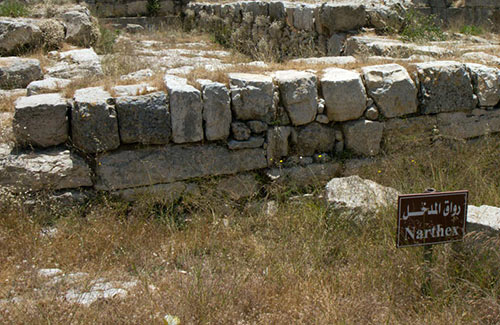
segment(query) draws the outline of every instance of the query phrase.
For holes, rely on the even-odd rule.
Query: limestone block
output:
[[[82,6],[75,6],[75,7],[68,9],[61,13],[60,17],[66,28],[66,41],[79,46],[88,47],[93,45],[96,43],[100,36],[99,30],[95,21],[93,20],[89,10]]]
[[[337,34],[333,34],[327,41],[327,54],[330,56],[340,56],[342,52],[345,40],[346,40],[347,35],[343,33],[339,33]]]
[[[246,123],[253,133],[258,134],[262,133],[266,131],[267,131],[268,127],[267,123],[260,121],[249,121]]]
[[[279,161],[281,157],[288,156],[289,148],[290,143],[289,142],[292,136],[293,131],[293,127],[283,126],[277,126],[272,128],[268,129],[266,138],[267,142],[267,156],[268,164],[272,165]]]
[[[330,152],[333,150],[335,143],[335,131],[333,128],[317,123],[312,123],[299,129],[297,133],[297,144],[295,150],[297,154],[304,156],[311,156],[315,153]]]
[[[264,120],[266,116],[273,104],[273,85],[271,77],[256,74],[238,73],[229,73],[230,82],[232,105],[232,109],[237,119],[242,120]]]
[[[158,90],[157,88],[150,85],[151,84],[143,83],[139,83],[141,84],[122,85],[118,85],[111,88],[112,93],[115,97],[128,96],[136,96],[156,91]]]
[[[417,88],[405,68],[397,64],[388,64],[384,65],[380,65],[364,67],[362,69],[367,91],[369,95],[375,102],[383,115],[388,118],[397,117],[417,112]]]
[[[322,92],[325,100],[325,105],[328,117],[330,121],[344,121],[357,119],[361,117],[365,111],[367,99],[365,89],[359,73],[352,71],[336,68],[325,69],[321,81]]]
[[[274,78],[279,87],[282,101],[284,106],[287,111],[293,125],[303,125],[311,122],[315,119],[318,107],[317,83],[317,79],[314,74],[306,72],[291,70],[284,71],[279,71],[274,74]]]
[[[197,185],[183,182],[173,182],[175,183],[161,184],[156,184],[151,186],[137,187],[113,191],[112,195],[129,202],[138,200],[145,201],[149,201],[166,203],[173,202],[182,196],[196,193],[200,190]]]
[[[203,109],[203,118],[205,125],[205,138],[210,141],[226,139],[229,135],[231,121],[232,117],[230,103],[230,96],[229,91],[225,85],[220,83],[207,81],[202,83]]]
[[[437,115],[437,122],[439,131],[442,136],[460,139],[467,139],[494,133],[500,132],[500,109],[490,110],[475,109],[470,113],[461,112],[443,113]]]
[[[164,79],[169,96],[172,127],[172,134],[173,142],[178,143],[196,142],[203,140],[203,122],[201,92],[195,88],[187,84],[187,79],[166,75]]]
[[[171,129],[170,112],[167,100],[166,94],[162,92],[156,92],[151,94],[139,96],[130,96],[120,97],[116,99],[116,109],[118,116],[118,122],[121,141],[124,143],[161,144],[165,144],[169,142],[172,133]]]
[[[445,112],[470,110],[474,108],[475,103],[472,84],[470,76],[464,64],[453,61],[433,61],[435,62],[420,63],[415,65],[420,86],[421,108],[423,114],[429,114]]]
[[[67,140],[69,126],[67,113],[68,109],[68,102],[59,94],[44,94],[28,97],[22,97],[17,100],[15,104],[15,112],[13,122],[13,128],[16,140],[19,144],[46,147],[57,145],[63,143]]]
[[[380,122],[372,121],[361,119],[362,120],[353,121],[343,124],[343,131],[345,142],[345,147],[358,154],[369,156],[373,156],[378,154],[380,150],[380,144],[382,139],[384,124]]]
[[[83,186],[92,186],[91,171],[88,165],[83,159],[67,150],[62,150],[58,148],[52,148],[46,150],[31,152],[10,153],[6,152],[0,153],[0,185],[11,188],[16,191],[28,191],[51,190],[82,187]]]
[[[265,150],[261,149],[246,149],[233,151],[221,146],[212,145],[206,146],[195,146],[177,145],[175,146],[153,147],[136,149],[120,150],[108,153],[98,157],[96,172],[98,178],[97,189],[102,190],[113,190],[164,183],[169,183],[198,177],[231,174],[263,168],[267,166]]]
[[[24,88],[31,82],[35,80],[39,80],[43,78],[43,75],[39,61],[35,59],[30,59],[14,57],[5,57],[0,59],[0,89],[5,89]]]
[[[500,100],[500,69],[477,64],[468,63],[466,65],[471,75],[472,80],[473,84],[474,92],[478,98],[480,106],[485,107],[490,107],[494,106],[498,104]]]
[[[116,149],[120,144],[116,111],[113,105],[113,101],[110,94],[99,87],[93,87],[76,90],[74,97],[74,105],[71,116],[72,116],[71,123],[72,139],[73,145],[85,152],[90,153],[96,153]]]
[[[341,172],[342,168],[340,164],[331,162],[329,163],[319,164],[315,163],[304,166],[297,166],[286,168],[275,168],[269,169],[266,173],[269,178],[275,182],[284,183],[291,185],[302,186],[317,185],[324,184],[333,177],[339,176]]]
[[[64,88],[70,84],[72,81],[67,79],[53,78],[50,77],[42,80],[33,81],[27,85],[27,95],[29,96],[41,94],[46,93],[53,93],[58,91]]]
[[[237,140],[242,141],[249,139],[251,132],[250,128],[244,123],[242,122],[233,122],[235,123],[231,123],[231,129],[233,137]]]
[[[263,147],[262,146],[264,143],[264,137],[253,137],[253,136],[246,140],[242,141],[232,140],[228,142],[228,148],[232,150],[234,150],[255,148]]]
[[[293,23],[295,28],[300,30],[309,31],[313,31],[315,27],[314,24],[315,11],[318,10],[318,6],[313,4],[301,4],[294,9],[293,16]]]
[[[16,55],[25,48],[34,47],[40,45],[42,34],[42,32],[33,19],[0,17],[0,56],[11,55]]]
[[[366,13],[365,8],[363,5],[351,3],[326,3],[321,7],[321,11],[319,17],[319,24],[321,24],[322,28],[328,31],[330,36],[337,31],[347,31],[359,29],[366,24]]]

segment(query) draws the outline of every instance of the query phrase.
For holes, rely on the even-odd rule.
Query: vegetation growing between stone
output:
[[[13,17],[23,17],[28,16],[30,12],[26,5],[20,1],[8,0],[1,2],[0,5],[0,16]]]
[[[442,29],[437,22],[437,17],[434,15],[425,15],[415,10],[411,9],[406,12],[404,19],[403,26],[400,34],[401,38],[406,41],[417,42],[438,41],[442,41],[446,39],[445,34]]]
[[[101,196],[84,206],[65,208],[38,200],[35,208],[23,206],[20,199],[3,198],[0,207],[0,297],[8,300],[18,296],[18,302],[0,303],[2,320],[8,323],[161,323],[166,314],[178,316],[182,323],[322,324],[345,323],[426,323],[439,324],[462,323],[497,323],[500,319],[500,278],[498,271],[500,242],[497,237],[475,232],[469,233],[462,244],[436,246],[434,250],[435,261],[431,267],[432,291],[429,297],[422,296],[420,289],[424,276],[422,248],[396,249],[394,244],[396,220],[394,208],[388,208],[360,223],[332,211],[318,198],[297,197],[302,190],[267,184],[250,200],[233,201],[216,193],[213,180],[205,180],[200,197],[186,197],[174,204],[143,201],[130,206]],[[440,141],[433,144],[407,139],[402,151],[388,152],[373,164],[351,171],[406,192],[418,192],[430,186],[439,190],[470,189],[472,204],[500,205],[499,139],[498,135],[468,143]],[[126,298],[94,302],[89,308],[67,303],[59,297],[68,285],[49,285],[37,275],[37,269],[55,267],[67,272],[87,271],[92,279],[138,280],[140,284]],[[271,201],[277,202],[277,213],[266,213],[266,206]],[[53,237],[44,235],[49,229],[58,229]],[[321,187],[312,191],[321,194]],[[89,287],[90,279],[82,284]]]

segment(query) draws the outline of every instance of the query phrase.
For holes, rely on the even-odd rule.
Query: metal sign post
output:
[[[462,240],[466,232],[466,226],[468,191],[437,192],[433,189],[428,189],[425,193],[402,195],[398,196],[398,223],[396,243],[398,248],[405,247],[420,246],[424,246],[425,276],[426,279],[422,285],[422,294],[429,295],[431,290],[430,279],[430,267],[432,263],[433,255],[432,245],[460,241]]]

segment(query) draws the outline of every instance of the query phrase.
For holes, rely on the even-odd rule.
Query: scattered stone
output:
[[[196,146],[180,146],[151,147],[145,148],[123,150],[107,153],[97,158],[96,174],[99,179],[95,189],[102,190],[113,190],[179,181],[197,177],[223,175],[263,168],[267,166],[265,150],[259,149],[228,150],[224,147],[212,145]]]
[[[266,116],[273,104],[273,87],[272,78],[264,75],[241,73],[230,73],[229,75],[230,81],[232,108],[236,118],[240,120],[264,120]]]
[[[329,122],[328,116],[324,114],[318,114],[316,117],[316,122],[323,124],[328,124]]]
[[[300,63],[310,65],[346,65],[355,63],[358,61],[352,56],[329,56],[325,57],[319,57],[303,58],[290,60],[289,62],[294,63]]]
[[[128,74],[120,77],[121,80],[139,80],[149,78],[153,76],[154,74],[153,70],[149,69],[143,69]]]
[[[317,80],[315,75],[311,73],[300,71],[288,70],[286,71],[279,71],[274,74],[274,78],[276,81],[280,90],[281,99],[293,125],[303,125],[314,121],[317,111]]]
[[[392,188],[380,185],[370,180],[363,179],[356,175],[353,176],[336,178],[331,179],[326,186],[327,200],[332,208],[336,210],[345,211],[349,212],[358,219],[362,219],[371,215],[371,216],[381,208],[388,206],[396,206],[399,192]]]
[[[228,148],[232,150],[234,150],[255,148],[263,147],[262,146],[264,143],[264,137],[253,137],[253,136],[248,139],[249,140],[241,141],[232,140],[228,142]]]
[[[67,113],[68,109],[68,102],[59,94],[44,94],[27,97],[21,97],[15,103],[15,112],[13,122],[13,128],[17,143],[23,145],[31,145],[43,147],[54,146],[63,143],[67,140],[69,126]]]
[[[330,68],[325,70],[321,82],[322,91],[325,101],[325,105],[328,117],[330,121],[344,121],[357,119],[361,117],[365,111],[367,99],[364,86],[360,76],[357,72],[336,68]]]
[[[273,200],[272,200],[265,202],[264,207],[265,215],[268,217],[273,217],[277,214],[279,210],[277,202]]]
[[[30,59],[14,57],[5,57],[0,59],[0,88],[4,89],[25,88],[30,83],[35,80],[39,80],[43,78],[43,75],[39,61],[35,59]]]
[[[46,69],[49,76],[57,78],[72,79],[94,77],[103,75],[103,72],[100,60],[98,56],[93,49],[79,49],[62,52],[50,52],[49,54],[62,61]]]
[[[167,100],[167,95],[163,92],[156,92],[151,94],[140,96],[134,96],[120,97],[116,99],[116,109],[117,113],[120,137],[123,143],[161,144],[168,144],[172,133],[170,122],[170,112]]]
[[[468,205],[467,220],[468,226],[472,225],[475,228],[484,228],[497,231],[500,230],[500,208],[491,206],[485,205],[478,207],[472,205]]]
[[[434,61],[436,62],[420,63],[415,65],[420,88],[421,108],[423,114],[429,114],[445,112],[469,110],[473,109],[475,105],[473,94],[473,89],[470,75],[465,67],[465,65],[454,61]]]
[[[65,79],[48,77],[48,78],[41,80],[33,81],[27,85],[27,96],[31,96],[46,93],[53,93],[57,92],[66,87],[71,83],[71,80]]]
[[[302,187],[305,186],[323,184],[333,177],[340,175],[342,169],[340,163],[328,163],[324,164],[309,164],[306,166],[298,166],[287,168],[274,168],[267,170],[266,175],[275,182],[298,186]]]
[[[379,115],[379,113],[376,107],[375,106],[371,106],[367,108],[364,115],[367,120],[371,120],[374,121],[378,119]]]
[[[267,134],[267,158],[269,166],[270,166],[276,163],[283,157],[288,156],[289,148],[289,141],[293,134],[293,128],[286,126],[279,126],[268,129]]]
[[[94,45],[100,37],[100,34],[97,21],[92,17],[90,11],[86,8],[82,6],[75,6],[75,7],[68,9],[61,13],[60,17],[66,28],[66,41],[72,44],[84,47],[89,47]]]
[[[32,19],[16,18],[0,17],[0,54],[1,56],[18,54],[28,48],[35,48],[40,44],[42,33],[40,29]]]
[[[202,103],[200,91],[193,87],[187,84],[187,79],[169,75],[165,75],[164,80],[169,95],[172,126],[172,136],[173,142],[178,143],[197,142],[203,140],[204,135],[203,128]]]
[[[27,190],[31,191],[48,190],[71,188],[75,188],[87,186],[92,186],[91,171],[88,165],[83,159],[67,150],[62,150],[58,148],[52,148],[52,149],[34,152],[23,152],[17,153],[6,151],[0,152],[0,185],[10,188],[15,191],[23,191]]]
[[[72,289],[66,292],[65,299],[70,303],[83,305],[83,306],[87,307],[99,299],[124,298],[126,297],[128,293],[126,290],[119,288],[112,288],[103,289],[103,286],[99,286],[96,288],[93,287],[89,292],[81,292]]]
[[[231,128],[234,139],[241,141],[247,140],[250,138],[251,132],[250,128],[248,128],[246,124],[242,122],[233,122],[235,123],[231,123]]]
[[[295,147],[295,151],[298,155],[307,156],[311,156],[317,152],[329,152],[333,150],[335,143],[335,131],[333,128],[317,123],[312,123],[299,129],[297,133],[297,143]]]
[[[130,96],[135,96],[144,95],[144,94],[153,92],[158,91],[158,89],[146,83],[140,83],[142,84],[130,85],[121,85],[115,86],[111,88],[111,91],[115,97]]]
[[[126,32],[133,34],[144,31],[144,27],[140,25],[136,24],[127,24],[125,28]]]
[[[253,197],[258,194],[260,183],[256,180],[254,175],[250,174],[242,174],[240,175],[236,175],[225,178],[218,183],[216,187],[217,191],[225,194],[233,200],[239,200],[243,198]]]
[[[115,108],[111,105],[113,102],[111,95],[100,87],[94,87],[76,90],[74,97],[74,106],[72,112],[71,128],[72,132],[72,141],[74,146],[88,153],[96,153],[116,149],[120,144],[117,116]]]
[[[478,61],[483,64],[500,65],[500,57],[482,52],[469,52],[462,55],[462,58],[466,60],[473,60]]]
[[[378,154],[380,150],[380,145],[384,127],[384,123],[360,119],[362,120],[353,121],[343,124],[343,131],[346,148],[351,150],[356,153],[368,156],[373,156]]]
[[[491,110],[475,109],[469,114],[464,112],[442,113],[437,115],[437,124],[441,136],[459,139],[467,139],[481,136],[498,132],[500,132],[500,109]]]
[[[262,133],[266,131],[267,131],[268,127],[267,123],[260,121],[249,121],[246,123],[253,133],[258,134]]]
[[[202,88],[203,104],[203,118],[205,125],[205,138],[210,141],[221,140],[225,140],[229,135],[232,116],[231,112],[230,97],[229,91],[225,85],[221,83],[209,81],[201,81]]]
[[[405,68],[397,64],[388,64],[384,65],[371,66],[362,68],[363,73],[366,84],[368,94],[375,102],[384,116],[390,118],[411,114],[417,112],[417,88]]]
[[[43,277],[53,277],[59,275],[63,273],[62,270],[61,270],[57,268],[49,268],[47,269],[40,269],[38,272],[38,276]]]
[[[477,64],[468,63],[466,66],[470,73],[472,79],[474,91],[479,101],[479,105],[482,107],[492,107],[497,105],[500,101],[500,69],[488,67],[483,65]]]

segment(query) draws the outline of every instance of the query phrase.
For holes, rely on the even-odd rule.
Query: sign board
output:
[[[462,240],[465,233],[467,210],[468,191],[455,191],[453,192],[436,192],[416,194],[402,195],[398,196],[398,216],[397,241],[397,248],[402,247],[426,245],[458,241]]]

